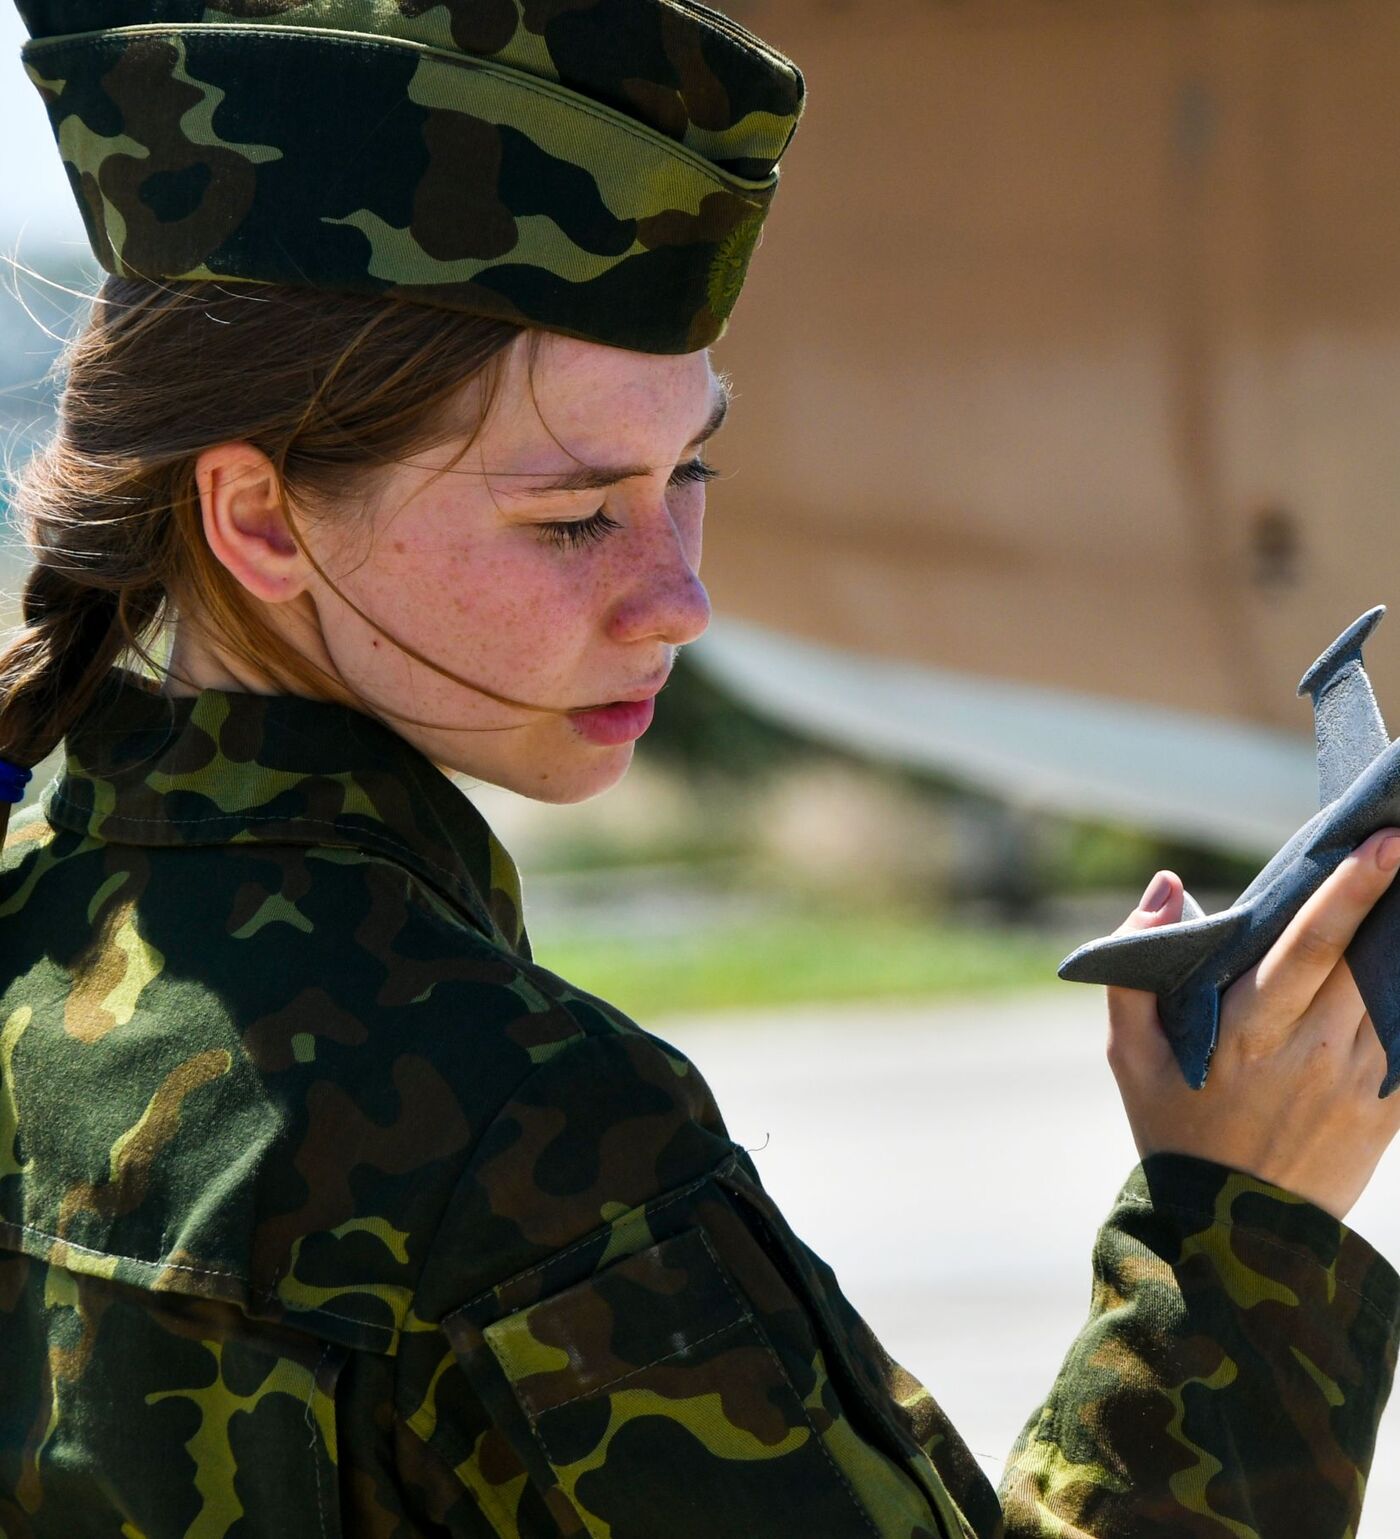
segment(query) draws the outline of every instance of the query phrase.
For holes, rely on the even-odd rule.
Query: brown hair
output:
[[[363,489],[366,473],[481,425],[497,389],[501,355],[524,327],[396,299],[268,285],[166,284],[107,276],[93,298],[91,311],[54,366],[64,381],[54,434],[15,477],[12,498],[33,563],[22,592],[22,625],[0,658],[0,757],[30,767],[52,751],[89,704],[112,665],[136,657],[161,672],[150,650],[176,605],[188,606],[226,649],[292,692],[352,701],[325,669],[285,647],[205,541],[193,463],[199,451],[225,441],[248,441],[267,454],[279,473],[284,510],[295,530],[287,500],[314,507]],[[463,422],[462,391],[477,381],[475,421]],[[0,802],[0,837],[9,809]]]

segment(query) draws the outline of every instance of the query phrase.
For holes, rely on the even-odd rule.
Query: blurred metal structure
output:
[[[741,398],[715,456],[733,479],[714,488],[704,562],[718,612],[878,659],[1298,734],[1302,756],[1310,715],[1281,689],[1356,612],[1400,596],[1400,14],[1393,0],[882,0],[870,5],[757,0],[734,9],[802,63],[810,105],[732,333],[715,350]],[[1373,648],[1378,688],[1400,687],[1400,627]]]

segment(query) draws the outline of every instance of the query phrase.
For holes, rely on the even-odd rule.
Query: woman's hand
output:
[[[1108,1056],[1140,1154],[1170,1151],[1203,1157],[1252,1174],[1310,1200],[1339,1219],[1352,1207],[1400,1125],[1400,1092],[1379,1100],[1386,1059],[1343,956],[1352,936],[1400,867],[1400,830],[1388,829],[1373,835],[1339,866],[1309,899],[1262,960],[1223,995],[1219,1035],[1205,1087],[1195,1091],[1187,1086],[1163,1032],[1153,993],[1110,987]],[[1118,933],[1151,928],[1180,919],[1182,886],[1174,873],[1160,873]]]

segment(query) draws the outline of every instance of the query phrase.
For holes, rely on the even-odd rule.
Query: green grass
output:
[[[1052,983],[1065,947],[1040,937],[898,916],[853,913],[841,916],[796,913],[745,926],[718,926],[690,934],[653,940],[577,935],[535,937],[536,960],[572,983],[606,999],[642,1022],[659,1014],[787,1003],[899,996],[913,998],[1017,989]]]

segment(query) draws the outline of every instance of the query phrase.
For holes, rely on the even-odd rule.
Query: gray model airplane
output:
[[[1361,616],[1311,665],[1297,690],[1311,695],[1315,719],[1321,810],[1287,841],[1229,909],[1207,916],[1188,894],[1181,921],[1148,931],[1101,938],[1077,949],[1059,966],[1059,977],[1072,981],[1129,987],[1157,993],[1161,1021],[1189,1085],[1203,1086],[1218,1033],[1222,991],[1261,959],[1302,905],[1351,850],[1380,828],[1400,824],[1400,741],[1391,743],[1361,657],[1363,645],[1386,611],[1382,605]],[[1386,1096],[1400,1083],[1400,884],[1397,880],[1367,916],[1345,956],[1386,1055],[1387,1070],[1379,1095]]]

